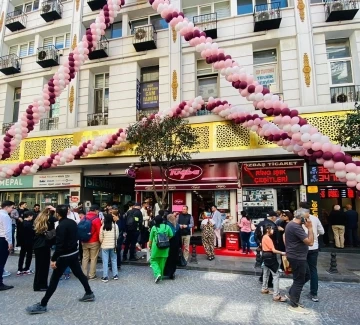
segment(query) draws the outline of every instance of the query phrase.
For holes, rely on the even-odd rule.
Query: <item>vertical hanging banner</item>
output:
[[[159,82],[157,81],[153,81],[155,82],[151,82],[141,83],[140,87],[141,105],[141,109],[156,108],[160,107],[159,106]]]

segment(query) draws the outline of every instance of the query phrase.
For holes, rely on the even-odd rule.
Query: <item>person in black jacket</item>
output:
[[[117,265],[119,271],[121,267],[121,253],[124,240],[124,233],[126,229],[126,223],[124,215],[121,215],[121,214],[117,206],[113,205],[109,211],[112,216],[113,216],[113,220],[118,226],[119,232],[119,236],[117,242],[116,250],[117,256]]]
[[[69,267],[74,275],[79,279],[85,290],[85,295],[78,300],[82,302],[94,301],[95,297],[89,285],[87,277],[83,273],[78,260],[78,244],[77,225],[75,221],[67,218],[68,209],[68,205],[58,205],[56,209],[56,217],[59,221],[59,225],[56,229],[56,248],[51,259],[51,263],[50,265],[53,271],[50,281],[50,284],[41,302],[26,308],[26,311],[30,314],[39,314],[47,312],[47,304],[53,294],[56,290],[58,283],[66,268]]]
[[[26,202],[20,202],[19,204],[19,208],[17,209],[18,213],[18,217],[16,221],[16,245],[17,247],[21,247],[22,239],[23,228],[24,214],[27,210],[28,211]]]
[[[164,275],[169,277],[171,280],[175,280],[175,274],[179,260],[181,249],[181,244],[182,244],[181,240],[180,227],[176,220],[175,214],[167,214],[167,220],[166,224],[170,227],[173,233],[173,237],[170,238],[169,243],[170,241],[170,246],[168,258],[167,258],[164,270]]]
[[[18,263],[18,267],[17,276],[25,274],[30,275],[34,273],[30,268],[32,259],[34,234],[33,227],[33,222],[34,216],[32,211],[28,210],[24,212],[22,219],[22,229],[20,237],[21,244],[21,248]],[[25,268],[24,265],[24,259],[25,261]]]
[[[33,247],[35,255],[35,273],[33,287],[34,291],[46,291],[48,287],[48,278],[50,263],[50,251],[51,247],[55,242],[55,238],[51,239],[47,238],[46,233],[50,233],[54,231],[55,227],[56,218],[54,216],[55,208],[49,206],[44,210],[40,213],[39,213],[34,222],[34,228],[35,234]]]

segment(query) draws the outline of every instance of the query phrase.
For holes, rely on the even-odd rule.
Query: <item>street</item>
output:
[[[18,257],[11,256],[5,268],[13,274],[3,280],[6,284],[16,286],[11,290],[0,293],[1,318],[0,325],[50,324],[52,325],[135,324],[143,325],[154,324],[235,325],[256,324],[273,325],[277,324],[290,325],[346,325],[359,324],[360,315],[359,300],[360,284],[320,282],[319,289],[319,303],[313,303],[305,297],[309,290],[306,286],[301,300],[310,311],[311,315],[300,315],[287,310],[288,304],[272,302],[272,296],[261,295],[258,277],[245,275],[183,270],[179,270],[175,281],[165,280],[155,285],[150,267],[126,266],[119,272],[119,280],[102,283],[100,279],[89,282],[96,296],[96,302],[81,303],[76,300],[84,294],[81,285],[74,277],[67,281],[61,281],[48,306],[48,313],[40,315],[27,315],[24,307],[40,301],[44,293],[32,291],[33,275],[15,276]],[[285,288],[291,284],[291,280],[281,279],[279,284],[284,294]],[[98,264],[98,277],[101,276],[101,264]]]

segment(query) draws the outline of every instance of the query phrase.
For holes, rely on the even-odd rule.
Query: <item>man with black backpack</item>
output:
[[[97,278],[96,273],[96,268],[97,260],[100,249],[100,245],[99,236],[101,225],[101,221],[99,217],[99,212],[100,208],[96,205],[92,205],[89,212],[86,215],[78,224],[78,235],[79,239],[82,243],[83,254],[82,265],[83,274],[87,275],[88,271],[87,272],[89,261],[90,260],[89,280],[94,280]]]
[[[128,252],[130,248],[130,256],[129,261],[137,261],[136,254],[135,256],[136,250],[136,245],[140,232],[142,228],[143,220],[143,216],[140,210],[140,203],[136,203],[128,202],[129,209],[124,216],[125,220],[126,238],[125,245],[123,253],[123,261],[127,261],[128,257]]]

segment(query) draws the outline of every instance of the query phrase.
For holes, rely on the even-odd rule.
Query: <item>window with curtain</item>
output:
[[[9,49],[9,54],[14,54],[20,57],[21,58],[34,54],[34,41],[31,41],[31,42],[19,45],[11,46]]]
[[[168,23],[159,15],[153,15],[155,16],[150,16],[150,24],[152,24],[154,26],[155,30],[160,30],[169,28],[168,27]]]
[[[49,38],[44,38],[43,41],[43,47],[49,47],[53,45],[53,37],[47,37]]]
[[[108,39],[118,38],[122,37],[122,22],[115,22],[107,29],[105,33],[105,37]]]
[[[55,37],[55,42],[54,44],[56,49],[63,49],[64,47],[64,35],[59,36]]]
[[[206,101],[211,97],[218,97],[218,74],[213,71],[212,67],[206,64],[205,60],[197,60],[197,94],[202,97]]]
[[[59,117],[60,107],[60,98],[57,97],[54,104],[51,105],[51,108],[49,112],[49,118],[52,118]]]
[[[18,47],[16,44],[15,46],[11,46],[9,49],[9,54],[13,54],[18,55]]]
[[[48,37],[43,39],[43,47],[48,47],[54,45],[56,49],[60,49],[69,48],[70,46],[71,41],[70,37],[70,33],[65,33],[67,34],[60,35],[53,37]]]
[[[108,113],[109,95],[109,74],[107,73],[103,73],[105,74],[101,74],[95,75],[94,103],[94,113],[99,114]]]
[[[145,82],[158,81],[159,79],[159,66],[154,66],[150,67],[147,67],[141,68],[141,82]]]
[[[14,92],[13,109],[13,118],[12,122],[17,122],[18,120],[19,114],[19,110],[21,95],[21,88],[19,87],[17,88],[15,88]]]
[[[352,66],[351,53],[349,39],[338,39],[336,40],[327,40],[326,43],[327,56],[331,77],[330,81],[332,85],[340,85],[353,84],[353,77]]]
[[[279,86],[278,66],[277,57],[277,53],[276,49],[268,49],[270,50],[257,51],[253,53],[254,76],[261,85],[265,86],[274,92],[278,92],[280,87]]]
[[[217,19],[226,18],[231,16],[230,7],[230,1],[222,1],[224,2],[220,2],[214,3],[214,12],[217,13]]]
[[[70,48],[71,40],[70,33],[66,33],[65,38],[65,48]]]
[[[237,14],[239,15],[252,13],[253,11],[253,0],[237,0]]]
[[[193,17],[198,16],[198,7],[193,7],[189,8],[183,9],[184,16],[191,22],[193,22]]]

